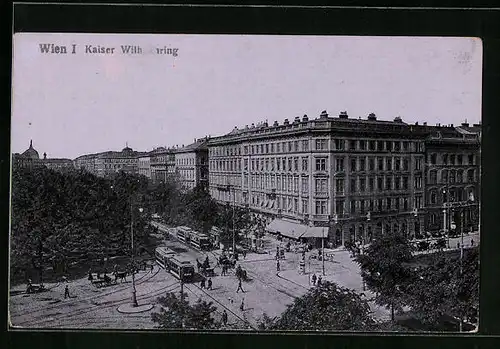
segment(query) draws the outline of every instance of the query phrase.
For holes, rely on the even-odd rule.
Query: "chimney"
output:
[[[245,129],[248,129],[250,127],[247,125],[245,125]]]
[[[253,122],[251,125],[251,128],[255,128],[255,124]]]
[[[423,125],[426,126],[427,126],[427,122],[423,122]]]
[[[398,116],[394,118],[394,122],[398,123],[402,123],[402,118],[399,116]]]
[[[481,123],[476,123],[478,124],[473,124],[473,127],[481,127]]]
[[[273,126],[276,127],[279,125],[277,121],[274,121]]]
[[[294,122],[295,123],[293,124],[298,123],[300,122],[300,118],[298,115],[297,117],[295,117]]]
[[[268,127],[268,121],[267,120],[263,123],[264,127]]]
[[[418,126],[419,125],[418,122],[419,121],[415,122],[415,125]]]
[[[303,122],[307,122],[308,121],[308,117],[305,113],[302,119]]]
[[[284,125],[289,125],[289,120],[287,119],[284,120]]]
[[[46,152],[44,152],[43,156],[44,154],[44,160],[46,160],[47,156]]]
[[[460,125],[463,127],[469,127],[469,123],[465,122],[464,122]]]
[[[342,119],[348,119],[348,115],[346,111],[343,111],[339,113],[339,118]]]
[[[323,110],[320,115],[320,119],[323,119],[328,117],[328,114],[326,110]]]
[[[372,121],[376,121],[377,119],[375,113],[370,113],[367,118],[368,120]]]

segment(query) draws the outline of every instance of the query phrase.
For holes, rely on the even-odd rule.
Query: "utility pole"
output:
[[[180,290],[181,308],[181,318],[182,328],[186,327],[185,326],[184,315],[184,288],[183,273],[183,269],[181,266],[179,275],[180,277]]]
[[[324,238],[325,240],[324,232],[324,228],[322,227],[322,259],[322,272],[324,277],[325,275],[325,262],[324,245]]]
[[[133,222],[133,213],[132,198],[130,202],[131,222],[131,234],[132,264],[132,304],[133,308],[138,306],[136,295],[135,276],[135,260],[134,243]]]

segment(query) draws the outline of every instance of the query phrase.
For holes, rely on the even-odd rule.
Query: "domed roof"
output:
[[[30,146],[26,151],[22,153],[22,156],[25,157],[33,159],[39,159],[39,153],[34,149],[32,145],[32,141],[30,141]]]

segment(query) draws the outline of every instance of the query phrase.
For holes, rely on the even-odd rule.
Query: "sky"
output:
[[[481,121],[482,41],[476,38],[303,36],[186,35],[70,34],[17,33],[13,39],[12,152],[22,152],[28,148],[30,140],[41,155],[46,152],[49,158],[75,158],[80,155],[124,148],[126,144],[135,150],[148,151],[159,146],[186,145],[201,137],[224,135],[234,128],[264,121],[279,122],[307,114],[310,119],[318,117],[323,109],[333,116],[347,110],[350,118],[365,117],[372,112],[381,120],[392,120],[399,115],[407,123],[449,124],[476,123]],[[40,44],[51,44],[67,46],[67,54],[41,53]],[[113,54],[85,53],[86,45],[114,48]],[[141,46],[142,54],[122,54],[121,45]],[[178,48],[177,55],[153,53],[156,48]],[[76,53],[72,54],[72,44],[76,44]]]

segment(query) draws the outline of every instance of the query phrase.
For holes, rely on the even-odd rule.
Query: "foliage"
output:
[[[361,274],[366,283],[367,287],[376,294],[374,300],[379,305],[390,307],[391,311],[391,318],[394,322],[394,315],[396,310],[401,310],[405,300],[405,287],[411,277],[411,271],[408,265],[412,260],[412,249],[404,235],[397,232],[392,232],[380,237],[372,242],[369,247],[364,250],[364,253],[356,256],[356,260],[361,268]]]
[[[268,330],[321,330],[319,331],[354,330],[359,331],[371,328],[375,323],[370,315],[370,309],[367,301],[362,299],[360,295],[349,289],[337,286],[336,284],[329,282],[324,282],[321,286],[315,287],[309,290],[304,296],[295,299],[279,317],[275,319],[270,319],[265,313],[259,322],[259,329]]]
[[[49,271],[53,274],[62,274],[73,268],[82,268],[95,260],[120,255],[127,255],[131,253],[130,234],[131,212],[134,214],[134,243],[139,249],[148,242],[149,230],[146,213],[140,213],[135,205],[132,211],[129,203],[138,195],[139,203],[146,183],[136,176],[121,174],[112,179],[99,178],[85,171],[76,171],[68,173],[61,173],[45,168],[37,169],[17,169],[13,172],[12,187],[11,275],[13,281],[25,279],[36,270],[42,282],[44,271]]]
[[[408,293],[408,302],[418,319],[426,324],[436,324],[443,316],[450,315],[460,318],[467,318],[472,322],[477,322],[477,312],[479,300],[479,257],[478,248],[464,250],[463,273],[460,273],[460,263],[459,256],[441,253],[436,255],[427,266],[417,269],[407,289]]]
[[[212,302],[201,301],[199,298],[195,304],[191,305],[186,299],[186,294],[182,300],[173,293],[167,293],[165,297],[158,298],[158,301],[161,306],[161,309],[159,313],[151,313],[152,321],[156,323],[158,328],[165,329],[177,329],[181,328],[190,329],[215,329],[221,326],[220,322],[216,321],[212,315],[217,309]]]

